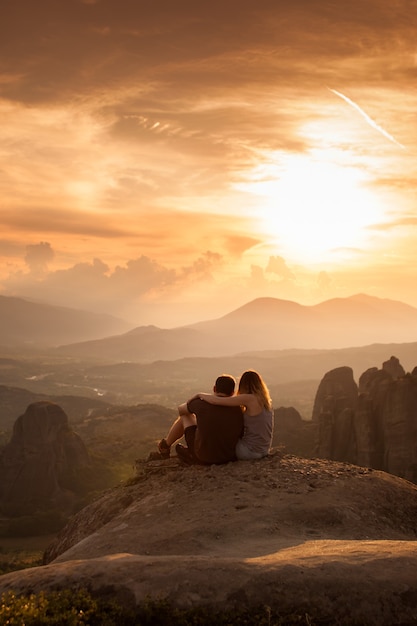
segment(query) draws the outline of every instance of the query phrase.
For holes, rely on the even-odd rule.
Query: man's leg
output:
[[[184,435],[185,428],[192,425],[196,425],[196,416],[192,413],[187,410],[187,404],[185,403],[178,407],[179,415],[172,425],[165,439],[166,443],[170,447],[179,439]]]
[[[183,427],[181,416],[178,416],[176,420],[173,423],[166,437],[165,436],[165,441],[168,447],[171,447],[177,440],[182,438],[184,434],[184,425]]]
[[[175,449],[178,457],[184,462],[189,465],[196,464],[200,463],[195,454],[195,438],[197,429],[197,425],[193,424],[186,427],[184,431],[184,435],[187,445],[186,447],[179,443],[175,446]]]
[[[196,425],[196,416],[193,414],[188,412],[186,404],[182,404],[178,408],[180,414],[173,423],[166,437],[160,440],[158,444],[158,451],[149,453],[148,460],[157,460],[168,459],[170,456],[170,448],[177,440],[182,438],[186,427]]]
[[[181,405],[179,408],[181,422],[184,430],[184,434],[187,445],[187,447],[185,447],[179,443],[175,448],[177,454],[181,460],[188,464],[193,464],[197,462],[194,452],[194,446],[195,434],[197,427],[197,420],[195,414],[188,412],[186,405]]]

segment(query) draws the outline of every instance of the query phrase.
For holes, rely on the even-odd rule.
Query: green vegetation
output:
[[[0,610],[0,625],[39,626],[39,625],[74,626],[78,625],[105,626],[132,624],[132,613],[113,603],[96,600],[86,591],[82,590],[76,591],[64,590],[55,592],[34,594],[19,596],[11,592],[2,595]]]
[[[7,552],[6,554],[0,553],[0,575],[2,575],[14,571],[42,565],[42,557],[43,555],[42,551],[18,551],[16,552]]]
[[[91,455],[92,461],[91,465],[78,468],[61,475],[60,480],[61,487],[74,493],[74,498],[71,511],[63,510],[56,507],[32,511],[29,506],[24,509],[0,520],[0,537],[32,537],[55,534],[65,526],[70,516],[83,508],[98,497],[107,489],[114,487],[132,476],[132,463],[128,468],[126,463],[112,462],[103,457],[96,455]]]
[[[59,479],[60,487],[68,490],[76,494],[77,498],[83,500],[83,507],[85,504],[84,500],[90,500],[89,496],[94,495],[118,484],[123,474],[123,470],[120,463],[116,463],[102,455],[90,453],[91,464],[87,466],[77,467],[60,474]]]
[[[322,622],[314,620],[307,614],[299,615],[295,614],[284,616],[266,606],[261,606],[251,610],[247,609],[220,611],[205,607],[186,609],[174,608],[166,601],[147,600],[138,606],[122,606],[116,602],[94,597],[88,590],[67,590],[18,596],[12,592],[2,595],[0,610],[0,625],[37,626],[41,625],[72,626],[129,626],[133,625],[146,626],[202,626],[255,626],[318,626]]]

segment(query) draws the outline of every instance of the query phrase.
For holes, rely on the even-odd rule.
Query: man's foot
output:
[[[189,449],[186,447],[179,443],[175,447],[176,452],[179,459],[188,465],[191,465],[196,463]]]
[[[165,439],[162,439],[158,444],[158,451],[152,452],[150,453],[148,457],[148,461],[161,460],[165,460],[170,458],[170,447],[167,443]]]
[[[147,459],[149,461],[158,461],[165,460],[170,457],[163,456],[159,451],[152,451],[154,452],[150,452]]]

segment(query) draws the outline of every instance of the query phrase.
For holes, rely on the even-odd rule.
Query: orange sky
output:
[[[417,11],[414,0],[256,0],[189,1],[96,0],[8,0],[2,11],[0,30],[0,293],[115,314],[139,325],[152,323],[167,327],[217,317],[259,296],[271,296],[309,304],[362,292],[417,305],[417,196],[417,86]]]

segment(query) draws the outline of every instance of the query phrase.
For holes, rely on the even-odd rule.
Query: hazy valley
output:
[[[12,298],[0,297],[0,322],[2,345],[0,356],[0,420],[1,442],[6,443],[13,424],[31,402],[49,399],[59,404],[67,414],[71,424],[77,427],[86,422],[91,423],[95,416],[115,412],[117,408],[139,405],[160,406],[166,420],[163,408],[175,413],[176,406],[197,391],[210,389],[218,373],[230,373],[237,378],[246,369],[257,369],[267,382],[275,407],[294,407],[304,420],[310,420],[318,385],[328,370],[345,366],[351,367],[356,381],[367,368],[378,367],[394,354],[407,372],[417,364],[417,344],[415,340],[417,325],[417,309],[397,302],[359,295],[349,298],[328,301],[314,307],[304,307],[295,303],[268,298],[256,300],[220,318],[188,327],[169,329],[141,327],[114,335],[115,325],[122,329],[124,322],[113,318]],[[137,423],[138,452],[144,449],[138,443],[160,436],[160,423],[146,424],[147,432]],[[92,340],[69,344],[69,338],[80,338],[88,332]]]
[[[232,570],[237,574],[244,567],[235,554],[229,526],[243,506],[248,523],[259,526],[257,507],[250,507],[241,499],[249,487],[255,499],[260,484],[264,484],[265,501],[260,532],[254,543],[241,534],[249,557],[267,550],[289,548],[297,561],[299,541],[323,569],[330,565],[324,552],[342,537],[352,585],[357,576],[355,555],[368,535],[374,538],[378,555],[380,539],[399,555],[389,560],[395,575],[388,580],[401,580],[400,541],[410,567],[414,567],[416,493],[415,414],[417,403],[417,344],[414,340],[416,310],[401,304],[359,296],[350,300],[324,303],[320,311],[268,299],[253,302],[219,320],[173,330],[144,327],[87,341],[54,345],[62,312],[54,308],[48,312],[58,320],[34,319],[23,343],[6,330],[13,318],[4,316],[3,331],[8,337],[0,356],[0,479],[2,567],[2,589],[45,586],[42,566],[15,578],[12,571],[32,564],[26,552],[16,554],[16,546],[32,546],[34,558],[40,559],[39,535],[47,535],[46,561],[54,568],[54,580],[71,587],[72,576],[83,579],[105,575],[108,586],[116,576],[127,590],[132,574],[124,562],[118,573],[94,562],[114,549],[113,526],[123,529],[118,538],[120,550],[142,555],[142,543],[148,531],[147,521],[138,535],[136,516],[149,521],[154,539],[145,552],[158,560],[157,586],[169,592],[165,577],[171,580],[170,543],[175,536],[175,550],[190,551],[197,565],[196,580],[212,567],[205,559],[206,550],[215,563],[226,553],[233,558]],[[182,469],[174,456],[165,466],[151,468],[144,460],[176,416],[176,406],[198,390],[209,390],[218,374],[228,372],[237,377],[246,369],[257,369],[268,383],[275,411],[274,452],[268,465],[209,468],[194,476],[192,468]],[[163,501],[168,493],[184,507],[193,500],[196,479],[207,494],[195,513],[188,507],[187,522],[204,540],[182,543],[182,525],[170,515],[169,528],[162,524],[158,511],[146,504],[157,492]],[[68,566],[81,538],[88,549],[79,562],[80,569]],[[223,496],[231,510],[215,522],[209,516],[218,514]],[[403,502],[402,512],[386,510],[387,499]],[[372,590],[372,613],[379,614],[379,591]],[[75,312],[70,336],[82,335]],[[327,593],[315,575],[314,597]],[[358,343],[344,346],[356,324]],[[290,326],[303,328],[292,345]],[[361,345],[366,330],[376,342]],[[375,505],[366,515],[364,502],[371,498]],[[334,324],[323,333],[323,346],[321,332],[332,317]],[[268,518],[276,508],[280,523]],[[284,593],[299,584],[295,577]],[[383,511],[383,525],[373,514]],[[370,491],[357,493],[356,483]],[[177,471],[181,487],[173,487]],[[374,564],[368,566],[371,577],[376,572]],[[387,472],[399,476],[392,483]],[[336,575],[334,584],[341,585],[343,580]],[[43,328],[36,338],[36,325]]]
[[[112,318],[4,297],[0,298],[0,384],[26,390],[34,394],[58,396],[80,396],[112,404],[156,403],[173,408],[190,394],[211,388],[212,382],[219,373],[226,372],[238,377],[244,369],[257,369],[268,383],[275,404],[293,405],[309,420],[316,386],[327,370],[349,364],[357,377],[366,369],[381,363],[395,353],[408,372],[415,366],[417,351],[417,309],[401,303],[360,295],[351,298],[328,301],[314,307],[305,307],[295,303],[268,298],[256,300],[218,319],[181,328],[161,329],[154,327],[138,327],[115,335],[115,324],[121,328],[125,322]],[[0,428],[16,417],[16,411],[9,412],[3,401],[0,407]],[[24,392],[17,411],[24,409]],[[79,342],[88,331],[91,340]],[[71,338],[78,338],[77,343],[70,343]]]

